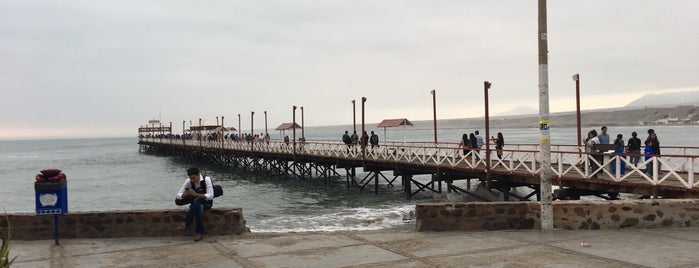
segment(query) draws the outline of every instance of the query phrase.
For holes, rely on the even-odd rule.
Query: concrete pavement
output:
[[[54,240],[26,241],[13,241],[11,256],[19,255],[13,267],[618,267],[699,267],[699,228],[683,228],[679,229],[638,229],[585,231],[557,230],[549,232],[533,231],[434,232],[418,232],[411,230],[393,230],[338,232],[262,234],[255,233],[226,236],[205,236],[203,241],[193,242],[191,236],[144,238],[95,239],[63,239],[60,246],[54,246]],[[582,239],[589,243],[589,247],[580,246]]]

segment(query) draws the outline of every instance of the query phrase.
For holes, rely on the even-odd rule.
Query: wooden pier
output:
[[[338,141],[312,141],[289,143],[275,139],[267,142],[254,142],[223,140],[204,140],[160,137],[156,138],[140,137],[138,151],[163,155],[180,156],[225,166],[286,177],[330,180],[344,177],[348,189],[355,188],[362,191],[373,185],[374,193],[379,193],[380,186],[395,186],[399,180],[407,199],[422,191],[443,192],[459,192],[484,201],[486,199],[452,184],[458,180],[467,180],[469,186],[472,179],[485,183],[488,189],[502,191],[506,200],[528,200],[535,197],[539,200],[539,176],[540,166],[538,145],[530,144],[506,145],[501,159],[496,156],[494,148],[482,148],[478,157],[475,150],[463,155],[456,144],[408,143],[387,143],[377,147],[348,146]],[[699,198],[699,186],[696,173],[699,168],[699,147],[663,147],[663,151],[672,153],[640,160],[639,167],[633,167],[625,155],[604,154],[604,160],[600,163],[601,156],[581,152],[576,145],[551,145],[551,165],[553,184],[559,187],[554,194],[556,199],[578,199],[582,196],[591,195],[606,199],[617,199],[620,193],[633,194],[641,198]],[[518,195],[512,190],[519,187],[531,190],[528,195]],[[429,182],[414,179],[415,175],[431,175]],[[646,164],[653,164],[654,169],[648,174],[643,172]],[[486,154],[490,154],[490,170],[486,168]],[[361,178],[357,176],[356,168],[361,168],[365,175]],[[621,162],[631,168],[621,172]],[[590,164],[594,160],[599,167],[593,170]]]

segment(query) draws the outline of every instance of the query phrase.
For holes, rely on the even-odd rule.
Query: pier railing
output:
[[[157,138],[140,138],[141,141],[201,148],[297,155],[313,155],[325,157],[406,163],[435,166],[444,166],[456,169],[477,169],[484,170],[486,166],[486,149],[464,151],[456,143],[442,143],[438,144],[415,142],[387,142],[375,147],[369,146],[363,148],[359,145],[347,145],[340,142],[313,140],[297,143],[272,140],[268,142],[256,142],[221,140],[189,140]],[[688,188],[694,188],[699,186],[696,175],[699,170],[699,147],[663,146],[663,155],[649,155],[615,154],[610,152],[600,153],[586,153],[583,148],[576,145],[551,145],[551,170],[556,176],[612,180],[616,182],[629,182],[656,185],[670,185]],[[501,157],[497,156],[494,146],[488,151],[490,155],[490,169],[507,172],[523,172],[537,174],[541,170],[539,144],[508,144],[502,151]],[[630,156],[637,156],[641,159],[635,167],[630,160]]]

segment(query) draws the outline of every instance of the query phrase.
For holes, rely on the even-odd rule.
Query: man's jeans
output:
[[[195,232],[200,234],[204,234],[203,217],[203,210],[212,208],[212,202],[209,202],[202,198],[196,197],[192,202],[189,209],[185,219],[185,225],[191,225],[193,219],[196,220],[196,227]]]

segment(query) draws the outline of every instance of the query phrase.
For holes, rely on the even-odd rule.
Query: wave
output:
[[[414,223],[414,211],[415,205],[407,205],[373,208],[362,207],[352,208],[345,208],[340,211],[336,212],[313,216],[305,215],[288,215],[276,217],[271,217],[260,220],[258,224],[248,226],[252,232],[270,233],[291,232],[343,231],[376,230],[395,228],[402,227]]]

